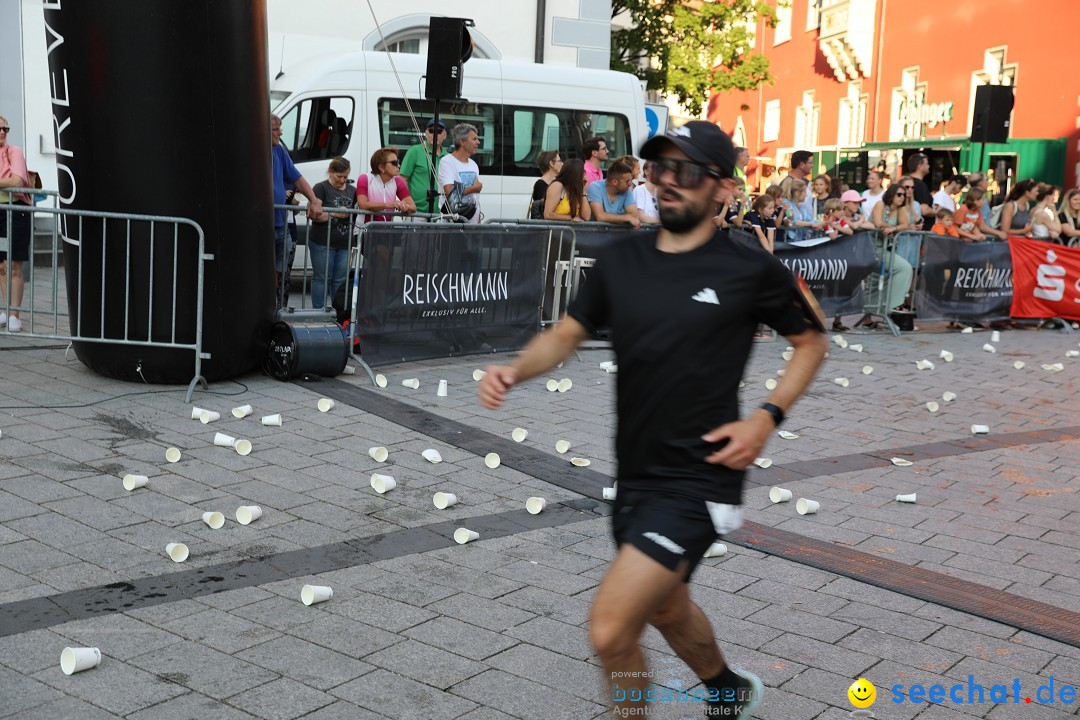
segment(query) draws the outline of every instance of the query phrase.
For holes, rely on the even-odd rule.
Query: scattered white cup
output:
[[[259,506],[250,505],[252,506],[239,506],[235,512],[236,521],[243,525],[247,525],[263,516],[263,509]]]
[[[605,372],[609,374],[614,374],[618,372],[618,366],[613,364],[609,367],[605,369]]]
[[[996,349],[993,345],[989,343],[985,343],[982,347],[983,350],[990,353],[996,353]]]
[[[220,432],[216,433],[213,441],[215,446],[234,448],[236,443],[236,438]]]
[[[388,452],[387,448],[379,446],[380,447],[373,447],[369,448],[368,453],[371,458],[381,463],[386,461],[388,457]]]
[[[1018,360],[1013,362],[1013,368],[1019,370],[1024,368],[1026,364],[1022,361]]]
[[[225,524],[225,518],[224,513],[212,511],[202,513],[202,521],[212,529],[220,529]]]
[[[865,375],[870,375],[874,372],[872,366],[867,365],[862,368],[862,373]]]
[[[307,584],[302,587],[301,594],[301,600],[304,605],[308,606],[330,600],[333,596],[333,591],[331,587],[327,586],[316,586]]]
[[[437,391],[437,397],[448,397],[448,384],[446,380],[439,380]]]
[[[237,453],[242,456],[247,456],[252,450],[252,445],[250,441],[245,439],[237,439],[233,446]]]
[[[839,377],[841,378],[836,378],[832,381],[837,385],[846,388],[849,386],[850,382],[847,378]]]
[[[778,385],[778,381],[774,378],[770,378],[765,381],[765,385],[766,389],[770,390],[774,390]]]
[[[935,368],[935,365],[929,360],[924,359],[916,362],[917,369],[922,370],[931,370]]]
[[[558,380],[550,379],[545,384],[546,389],[550,392],[554,392],[558,390],[559,384]]]
[[[166,460],[170,463],[174,463],[178,462],[181,458],[181,451],[177,448],[171,447],[166,450],[165,455]]]
[[[388,380],[386,376],[380,373],[375,375],[375,382],[378,387],[382,388],[386,388],[388,384]]]
[[[436,492],[433,496],[433,504],[438,509],[445,509],[458,503],[458,499],[457,494],[441,492]]]
[[[208,424],[212,422],[216,421],[220,419],[220,413],[218,412],[207,410],[203,410],[200,415],[200,419],[203,424]]]
[[[248,416],[253,413],[253,408],[250,404],[234,407],[231,411],[232,415],[236,418],[243,418]]]
[[[926,409],[931,413],[936,413],[940,408],[939,404],[935,401],[928,401],[926,404]]]
[[[418,389],[420,384],[418,378],[410,378],[402,381],[402,386],[413,389]]]
[[[853,350],[853,351],[861,353],[864,349],[862,344],[851,344],[850,346],[849,344],[849,349]]]
[[[794,352],[786,349],[782,354],[782,358],[786,361],[790,361],[792,359]]]
[[[571,448],[571,444],[565,440],[558,440],[555,445],[555,449],[559,454],[563,454],[567,452]]]
[[[773,463],[771,459],[759,457],[752,461],[754,465],[762,469],[766,469],[770,467]]]
[[[895,466],[901,467],[905,467],[912,466],[914,463],[911,461],[903,458],[897,457],[893,457],[890,462]]]
[[[395,479],[390,476],[378,474],[372,474],[370,483],[372,488],[379,494],[384,494],[395,488],[397,484]]]
[[[604,361],[599,364],[600,369],[606,371],[610,368],[615,366],[615,361]]]
[[[65,647],[62,652],[60,662],[63,673],[69,675],[96,667],[101,663],[101,653],[99,648]]]
[[[534,515],[541,513],[545,509],[547,502],[544,498],[534,496],[527,499],[525,505],[528,512]]]
[[[480,537],[478,532],[470,530],[466,528],[458,528],[454,533],[454,538],[457,543],[464,544],[476,540]]]
[[[201,408],[193,406],[190,416],[192,420],[197,420],[201,419],[202,413],[206,411]]]
[[[494,469],[499,467],[501,463],[501,457],[496,453],[492,452],[487,454],[484,459],[485,465],[490,469]]]
[[[904,503],[916,503],[916,493],[912,493],[910,494],[898,494],[896,497],[896,501]]]
[[[278,413],[262,417],[260,421],[263,426],[282,426],[282,415]]]
[[[475,369],[472,374],[473,380],[479,382],[486,375],[486,371],[484,371],[479,369]]]
[[[575,466],[580,467],[585,467],[589,466],[592,462],[588,459],[575,457],[569,461]]]
[[[323,398],[318,401],[317,406],[320,412],[324,413],[328,412],[335,407],[335,401],[331,399],[327,398]]]
[[[817,501],[811,500],[804,498],[800,498],[796,503],[796,510],[801,515],[813,514],[817,513],[820,507],[820,503]]]
[[[792,492],[788,489],[779,487],[772,487],[769,492],[769,499],[775,504],[786,502],[791,500],[792,496]]]
[[[1071,358],[1076,358],[1080,357],[1080,350],[1070,350],[1065,353],[1066,357]]]
[[[126,490],[131,491],[137,488],[146,486],[148,483],[148,477],[143,475],[126,474],[123,479],[123,485]]]
[[[511,432],[512,439],[516,442],[521,443],[526,439],[528,435],[528,431],[523,428],[516,428]]]
[[[441,454],[437,450],[429,448],[424,450],[421,454],[424,459],[433,464],[436,464],[442,461]]]
[[[705,552],[703,557],[708,558],[719,557],[725,555],[728,551],[727,545],[717,542],[711,544],[709,548]]]
[[[991,334],[991,342],[997,343],[1000,342],[1001,336],[999,330],[993,330]]]
[[[573,386],[572,380],[568,378],[564,378],[559,381],[557,385],[557,389],[559,393],[564,393],[570,390]]]
[[[961,334],[972,334],[975,330],[971,327],[966,327],[961,330]]]
[[[602,496],[604,500],[612,501],[616,499],[617,492],[617,488],[613,487],[605,487],[602,491]]]
[[[945,391],[942,396],[943,401],[947,403],[952,402],[957,399],[957,395],[953,392],[949,391]]]
[[[798,439],[800,435],[784,430],[779,430],[777,435],[783,439],[789,440]]]
[[[167,543],[165,550],[167,555],[176,563],[182,563],[189,557],[189,549],[184,543]]]
[[[971,434],[985,434],[989,433],[989,426],[973,424],[971,427]]]
[[[947,362],[953,362],[954,356],[952,352],[943,349],[940,353],[939,357]]]
[[[346,365],[343,369],[343,374],[348,375],[354,375],[356,370],[354,366]]]

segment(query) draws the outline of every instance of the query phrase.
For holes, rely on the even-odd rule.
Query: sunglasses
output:
[[[4,126],[0,126],[0,132],[9,133],[11,129],[10,127]]]
[[[389,164],[400,168],[401,162],[402,161],[398,160],[392,160],[387,162],[383,164]]]
[[[723,180],[726,176],[720,172],[707,167],[693,161],[670,158],[662,158],[655,161],[655,164],[650,167],[650,181],[657,184],[666,171],[674,174],[676,183],[680,188],[693,189],[701,185],[708,176],[718,180]]]
[[[907,195],[904,193],[897,192],[895,196],[902,199],[906,199]]]

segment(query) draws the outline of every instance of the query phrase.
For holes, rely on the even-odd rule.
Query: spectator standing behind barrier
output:
[[[1058,189],[1054,185],[1040,184],[1037,189],[1035,197],[1035,204],[1031,212],[1032,238],[1051,241],[1056,243],[1060,242],[1061,232],[1061,224],[1054,210],[1054,196]]]
[[[439,164],[439,184],[449,205],[448,212],[457,214],[470,224],[478,224],[481,217],[479,194],[482,190],[478,166],[472,158],[479,152],[480,144],[477,128],[471,124],[463,123],[455,126],[452,131],[454,150],[443,157]]]
[[[963,175],[958,174],[952,176],[946,180],[942,187],[932,197],[932,203],[935,210],[945,209],[954,214],[957,209],[956,203],[953,196],[956,195],[967,186],[967,178]],[[935,214],[939,222],[940,220],[940,215]]]
[[[843,202],[838,198],[830,198],[825,201],[823,208],[823,217],[824,229],[830,240],[835,240],[842,235],[851,236],[855,232],[846,219]],[[850,329],[842,323],[842,315],[835,315],[832,327],[834,331],[845,332]]]
[[[811,185],[814,207],[814,216],[818,219],[824,219],[825,211],[824,206],[827,200],[833,198],[831,180],[827,174],[822,174],[814,177]]]
[[[921,229],[918,223],[912,221],[907,201],[907,188],[901,183],[889,187],[885,192],[881,203],[874,207],[872,218],[875,226],[880,229],[883,235],[888,235],[908,230]]]
[[[6,210],[0,210],[0,236],[8,239],[8,252],[0,251],[0,307],[6,307],[10,304],[11,314],[0,309],[0,328],[6,327],[9,332],[19,332],[23,329],[18,309],[22,303],[24,290],[23,263],[29,260],[32,229],[31,217],[28,212],[11,211],[11,226],[7,224],[9,215]],[[24,155],[21,149],[6,142],[11,129],[7,119],[0,115],[0,204],[10,204],[22,206],[31,206],[31,197],[22,193],[12,194],[1,189],[13,187],[29,187],[28,173]]]
[[[276,206],[286,204],[286,184],[292,183],[299,192],[307,198],[308,204],[306,212],[308,218],[313,219],[322,213],[322,204],[310,185],[297,169],[285,148],[280,144],[281,132],[281,120],[278,116],[271,114],[271,138],[273,201]],[[282,305],[284,294],[282,283],[282,278],[289,269],[285,264],[293,243],[286,241],[287,233],[286,228],[287,210],[274,209],[275,283],[278,307]]]
[[[937,210],[936,217],[937,221],[932,227],[931,231],[933,234],[957,238],[961,237],[957,228],[954,224],[954,212],[945,207],[942,207]]]
[[[1080,189],[1075,188],[1068,191],[1064,196],[1059,206],[1059,218],[1062,228],[1062,241],[1071,247],[1080,241]]]
[[[813,170],[813,155],[808,151],[800,150],[792,153],[791,160],[792,166],[789,177],[801,182],[806,186],[807,193],[803,201],[804,205],[804,215],[808,215],[813,218],[816,215],[813,198],[810,193],[810,176]]]
[[[371,172],[362,174],[357,180],[356,197],[357,204],[361,210],[412,213],[416,211],[416,206],[405,181],[400,174],[400,164],[397,148],[387,147],[375,151],[370,160]],[[374,215],[371,221],[389,221],[393,218],[388,215]],[[365,217],[361,222],[367,222]]]
[[[633,189],[633,195],[634,203],[637,208],[639,220],[644,224],[656,224],[660,223],[657,199],[657,186],[652,181],[650,173],[654,170],[656,161],[645,161],[644,168],[645,181]]]
[[[775,201],[768,194],[763,194],[755,200],[751,211],[744,217],[744,224],[749,226],[763,248],[771,254],[774,250],[776,229],[773,214],[775,210]]]
[[[867,177],[867,189],[862,192],[861,197],[865,199],[865,203],[863,203],[863,212],[869,215],[877,204],[881,202],[882,197],[885,190],[883,186],[883,176],[881,172],[877,170],[871,170]]]
[[[808,208],[806,202],[808,191],[806,183],[800,179],[790,177],[784,181],[781,187],[783,194],[786,218],[786,230],[788,241],[793,242],[807,239],[812,230],[821,230],[824,225],[814,217],[812,208]]]
[[[873,223],[865,214],[865,206],[866,200],[857,191],[849,190],[844,192],[840,198],[843,207],[845,219],[847,223],[854,231],[869,230],[876,229]]]
[[[912,180],[913,186],[914,200],[918,205],[918,215],[913,219],[921,225],[920,230],[929,230],[935,222],[935,212],[933,208],[933,199],[930,191],[924,179],[930,173],[930,163],[927,155],[923,153],[917,153],[907,158],[905,165],[908,171],[908,175]]]
[[[585,193],[584,161],[575,158],[565,162],[561,170],[547,188],[542,219],[572,221],[587,221],[591,219],[591,208]]]
[[[417,207],[423,212],[434,213],[439,203],[428,203],[428,193],[430,189],[432,148],[431,143],[438,143],[438,157],[435,165],[447,152],[444,143],[446,136],[446,127],[440,122],[438,126],[438,133],[435,135],[435,120],[430,118],[427,123],[426,129],[421,141],[407,149],[401,163],[401,175],[408,185],[409,193]],[[436,183],[436,193],[439,188]]]
[[[335,157],[330,161],[327,174],[329,179],[317,183],[312,190],[323,203],[323,212],[313,220],[313,226],[308,234],[307,247],[313,270],[312,289],[312,307],[319,308],[328,306],[327,286],[329,277],[329,297],[331,301],[347,279],[349,254],[348,249],[352,239],[355,216],[345,213],[333,213],[331,209],[355,208],[357,203],[357,190],[348,183],[351,166],[348,160],[342,157]]]
[[[537,164],[541,172],[541,177],[534,183],[528,215],[528,219],[544,219],[544,209],[548,187],[559,173],[563,166],[558,150],[547,150],[539,153],[537,157]]]
[[[978,188],[973,188],[968,192],[962,205],[955,211],[953,222],[959,236],[962,240],[970,242],[978,242],[987,240],[987,235],[996,233],[988,227],[982,216],[982,207],[986,204],[985,192]]]
[[[604,174],[601,165],[608,160],[609,152],[606,141],[600,137],[591,137],[584,142],[582,155],[585,163],[585,177],[587,186],[593,182],[604,179]]]
[[[778,231],[776,234],[782,236],[784,227],[787,220],[786,214],[782,205],[782,191],[780,187],[776,186],[769,186],[765,188],[764,194],[772,198],[774,202],[772,218],[774,228]]]
[[[884,236],[908,230],[921,229],[921,225],[912,222],[907,207],[907,194],[901,183],[891,185],[885,192],[881,203],[874,207],[873,214],[874,224]],[[887,310],[892,311],[903,305],[913,278],[913,265],[898,253],[893,252],[891,260],[891,279],[887,301]],[[872,320],[871,315],[867,314],[855,326],[879,330],[881,323]],[[889,272],[890,262],[882,258],[880,245],[875,243],[877,259]]]
[[[750,158],[749,150],[744,147],[737,147],[735,150],[735,165],[733,171],[734,178],[746,178],[746,171]]]
[[[630,187],[631,191],[637,187],[641,181],[641,163],[639,159],[631,155],[624,155],[616,159],[615,162],[623,164],[631,168],[631,182]]]
[[[746,208],[743,200],[745,196],[744,187],[745,183],[743,178],[734,178],[735,185],[733,191],[725,200],[718,213],[714,218],[714,224],[721,229],[727,229],[731,227],[742,228]]]
[[[1006,200],[1001,207],[999,228],[1009,235],[1015,235],[1028,236],[1032,231],[1032,225],[1030,221],[1030,209],[1038,191],[1038,183],[1033,179],[1026,179],[1017,183],[1010,192]]]
[[[985,200],[980,209],[984,221],[989,225],[991,217],[991,199],[989,195],[987,175],[982,172],[974,172],[968,176],[969,190],[979,189],[983,191]]]
[[[637,215],[637,208],[629,191],[632,169],[624,164],[616,162],[609,167],[607,180],[592,181],[587,187],[586,192],[590,205],[593,220],[611,223],[623,223],[631,225],[635,229],[640,227],[641,223]]]

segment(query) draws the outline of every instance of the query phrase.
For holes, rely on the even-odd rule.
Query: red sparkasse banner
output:
[[[1071,320],[1080,320],[1080,250],[1046,242],[1018,237],[1009,237],[1013,268],[1013,296],[1010,316],[1022,318],[1059,318]]]

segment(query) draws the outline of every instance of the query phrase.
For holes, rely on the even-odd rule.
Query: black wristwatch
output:
[[[771,415],[776,427],[779,427],[785,419],[785,413],[781,408],[774,404],[766,402],[759,407]]]

